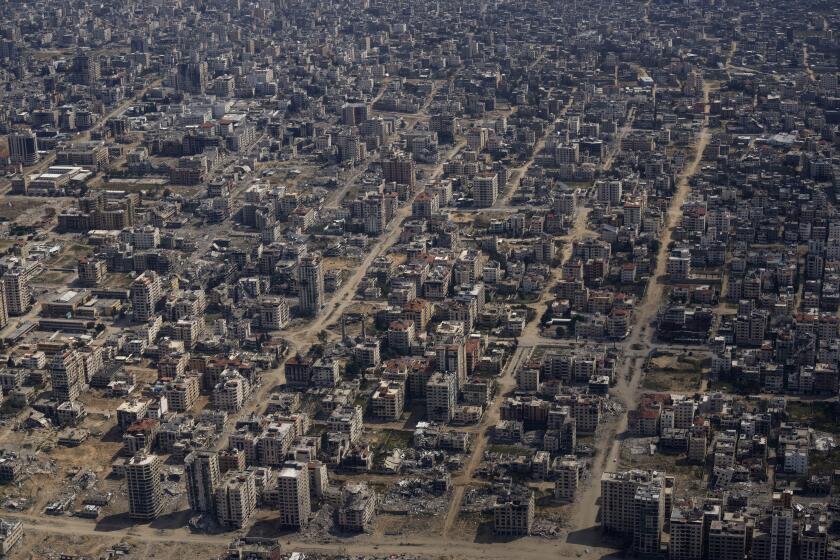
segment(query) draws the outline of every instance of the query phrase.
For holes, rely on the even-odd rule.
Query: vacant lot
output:
[[[786,410],[790,421],[805,424],[819,431],[834,433],[840,433],[840,423],[837,422],[837,408],[836,403],[831,402],[813,401],[793,401],[786,404]]]
[[[643,381],[644,389],[655,391],[679,393],[692,393],[701,389],[704,370],[702,366],[702,358],[681,354],[677,355],[668,353],[657,355],[651,359]]]
[[[0,200],[0,219],[8,221],[14,221],[22,214],[38,207],[44,206],[46,200],[29,197],[20,197],[7,195]]]
[[[634,469],[650,469],[662,471],[677,478],[677,487],[691,495],[697,495],[705,489],[705,471],[703,466],[688,462],[684,454],[676,453],[665,453],[655,448],[654,454],[650,454],[650,447],[656,441],[651,438],[631,438],[622,442],[619,463],[619,470]]]
[[[413,432],[407,430],[385,429],[375,431],[374,439],[371,443],[375,461],[380,462],[384,460],[385,456],[398,449],[406,449],[410,447],[413,436]]]

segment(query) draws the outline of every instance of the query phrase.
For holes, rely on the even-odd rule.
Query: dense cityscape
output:
[[[6,0],[0,19],[0,557],[17,559],[501,559],[840,560],[840,35],[840,2],[821,0]]]

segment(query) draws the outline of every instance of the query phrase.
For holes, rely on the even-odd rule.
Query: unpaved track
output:
[[[480,424],[480,429],[474,440],[470,454],[462,474],[453,480],[454,490],[443,526],[442,534],[444,538],[448,537],[451,529],[457,519],[463,499],[466,487],[472,482],[476,470],[482,461],[489,438],[489,430],[499,422],[500,405],[505,395],[514,389],[516,385],[515,374],[519,364],[530,356],[532,348],[519,346],[509,360],[503,372],[497,393],[488,409],[485,413]]]
[[[654,329],[649,325],[655,317],[663,299],[664,285],[659,281],[666,273],[668,249],[674,229],[679,223],[682,207],[690,193],[690,180],[699,170],[703,155],[711,137],[708,127],[708,101],[712,86],[707,80],[703,89],[706,116],[694,147],[694,156],[679,176],[676,190],[668,209],[658,252],[655,270],[649,279],[645,295],[634,313],[634,327],[629,337],[622,342],[624,361],[619,369],[617,382],[613,392],[613,397],[624,404],[626,410],[617,423],[602,438],[594,460],[590,481],[576,506],[576,510],[571,521],[571,531],[591,531],[597,527],[600,492],[600,480],[602,473],[617,464],[620,447],[620,436],[627,431],[628,423],[627,410],[632,410],[638,405],[642,375],[641,366],[645,357],[654,346]]]
[[[570,546],[559,540],[547,540],[531,537],[508,542],[481,543],[442,537],[438,535],[384,536],[362,535],[332,543],[319,543],[301,540],[295,535],[278,535],[281,548],[286,554],[292,551],[333,555],[378,556],[408,554],[428,558],[456,558],[509,560],[513,558],[528,560],[544,560],[549,557],[564,558],[579,558],[584,554],[585,547]],[[46,519],[44,517],[4,512],[4,517],[18,519],[24,522],[26,532],[64,536],[76,539],[89,539],[110,544],[124,541],[140,545],[148,544],[193,545],[216,545],[221,553],[235,536],[230,533],[218,535],[194,534],[183,528],[162,530],[148,525],[132,525],[127,528],[118,523],[111,526],[101,524],[97,526],[87,520],[71,517],[58,517]]]

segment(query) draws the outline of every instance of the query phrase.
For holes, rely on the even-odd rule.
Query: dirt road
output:
[[[621,343],[624,360],[619,370],[617,382],[612,396],[625,405],[626,410],[631,410],[638,405],[642,377],[641,365],[645,357],[654,346],[654,329],[649,325],[655,318],[663,298],[664,286],[659,280],[666,272],[668,249],[674,229],[679,223],[682,207],[690,193],[690,180],[699,170],[703,154],[711,137],[708,128],[708,103],[712,85],[706,80],[703,90],[703,97],[706,105],[704,121],[693,150],[694,156],[679,176],[675,193],[668,208],[658,251],[655,271],[650,277],[645,296],[634,312],[634,327],[629,337]],[[603,442],[594,459],[590,482],[576,505],[576,510],[572,520],[572,533],[589,532],[594,538],[598,515],[600,492],[600,478],[603,473],[617,463],[622,435],[627,432],[628,418],[625,412],[611,430],[601,438]],[[597,540],[588,541],[594,546]]]
[[[100,129],[106,124],[109,119],[120,116],[130,107],[143,97],[149,90],[160,85],[163,81],[157,78],[141,90],[111,109],[108,113],[104,114],[92,128],[82,131],[76,133],[71,136],[70,142],[82,142],[90,140],[92,132]],[[56,156],[55,152],[53,151],[33,166],[24,169],[24,174],[31,175],[44,172],[55,162]]]
[[[539,139],[535,145],[531,155],[527,161],[521,166],[513,170],[510,180],[512,185],[499,197],[493,207],[506,207],[521,185],[522,180],[526,175],[535,162],[536,158],[544,151],[548,136],[553,133],[555,124],[563,117],[564,117],[574,102],[573,95],[550,125],[545,127],[544,133]],[[572,96],[577,89],[578,88],[574,87],[571,92]]]
[[[354,269],[350,278],[330,297],[320,315],[311,322],[282,332],[289,347],[287,357],[293,356],[297,353],[306,354],[312,346],[318,341],[317,336],[319,332],[337,323],[348,307],[354,304],[354,296],[369,267],[375,259],[384,254],[395,244],[399,237],[402,223],[411,213],[411,200],[397,210],[393,219],[387,228],[385,235],[381,237],[371,246],[364,259]],[[246,417],[263,405],[271,391],[277,386],[285,383],[284,369],[285,359],[278,367],[263,374],[260,386],[255,389],[255,393],[250,397],[247,406],[240,412],[239,417]],[[225,431],[218,441],[217,448],[221,449],[225,446],[236,422],[229,422]],[[458,152],[465,146],[466,142],[462,140],[452,148],[444,161]],[[435,167],[431,178],[436,179],[443,172],[443,162]]]
[[[490,406],[482,418],[479,433],[475,438],[467,463],[461,475],[453,479],[454,491],[443,527],[442,536],[447,537],[458,516],[466,487],[473,481],[474,475],[483,458],[492,427],[498,423],[501,403],[505,395],[511,392],[516,386],[516,380],[514,376],[520,363],[529,357],[533,348],[519,346],[509,360],[500,379],[498,391]]]
[[[519,340],[519,345],[535,346],[540,338],[540,318],[547,304],[554,299],[554,287],[562,276],[562,266],[551,268],[551,275],[538,301],[528,306],[536,311],[536,319],[527,323]],[[581,241],[593,233],[588,227],[588,219],[591,209],[586,207],[579,207],[573,225],[566,235],[557,238],[564,243],[560,253],[560,262],[564,263],[571,258],[574,244]]]
[[[535,537],[524,538],[509,542],[482,543],[442,537],[438,535],[378,536],[364,534],[332,543],[320,543],[303,540],[294,535],[278,534],[281,550],[288,553],[293,551],[311,553],[382,557],[392,555],[410,554],[430,558],[501,559],[543,560],[548,557],[565,558],[597,558],[586,553],[588,547],[569,545],[559,540],[550,541]],[[113,524],[103,523],[95,524],[91,521],[73,517],[57,517],[46,519],[36,516],[4,512],[4,517],[19,519],[24,522],[25,532],[60,536],[76,540],[85,539],[101,544],[111,544],[123,541],[139,545],[150,544],[168,545],[174,549],[180,545],[190,546],[203,545],[218,546],[219,552],[223,551],[234,537],[232,533],[213,535],[191,533],[188,529],[161,529],[148,525],[134,525],[127,527],[119,522]]]

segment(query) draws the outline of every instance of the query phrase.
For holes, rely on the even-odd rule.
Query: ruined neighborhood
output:
[[[772,560],[840,560],[840,319],[840,3],[823,0],[526,0],[124,0],[6,0],[0,31],[0,557],[28,559],[175,559],[286,560],[364,558]]]

